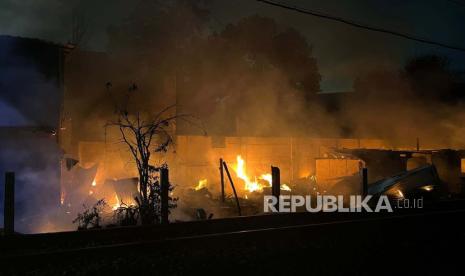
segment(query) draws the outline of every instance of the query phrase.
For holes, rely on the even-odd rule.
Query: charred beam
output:
[[[223,164],[223,160],[224,159],[220,158],[220,167],[219,165],[220,175],[221,191],[221,200],[224,204],[225,200],[225,196],[224,183],[224,177]]]
[[[229,180],[231,184],[235,198],[237,206],[239,216],[241,216],[241,210],[238,198],[234,184],[231,176],[228,169],[226,162],[223,161],[223,165],[226,172]]]
[[[272,175],[272,195],[278,200],[276,204],[275,208],[279,210],[279,205],[280,187],[280,171],[278,167],[273,167],[272,165],[271,169]]]
[[[362,193],[363,197],[367,196],[368,194],[368,172],[367,168],[362,168]]]

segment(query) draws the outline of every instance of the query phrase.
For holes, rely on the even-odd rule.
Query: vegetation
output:
[[[127,207],[120,210],[120,214],[124,223],[133,223],[137,213],[142,224],[152,224],[160,222],[161,214],[161,188],[159,178],[159,173],[162,168],[168,168],[166,163],[156,166],[151,161],[152,154],[162,154],[166,153],[173,142],[170,128],[174,124],[176,119],[186,117],[175,113],[170,115],[169,113],[175,106],[170,106],[166,108],[154,115],[151,115],[147,112],[136,111],[131,113],[128,108],[130,98],[138,89],[135,84],[130,87],[124,104],[116,107],[117,120],[113,122],[109,122],[108,126],[114,126],[118,128],[120,133],[122,142],[127,146],[130,152],[137,169],[139,178],[139,193],[135,200],[137,204],[137,211]],[[169,208],[175,208],[177,199],[169,197]],[[169,185],[169,193],[175,188]]]
[[[81,213],[78,214],[76,219],[72,221],[74,222],[72,223],[78,223],[78,230],[83,230],[99,228],[101,227],[100,222],[101,224],[101,214],[106,205],[105,199],[101,199],[95,203],[91,208],[89,208],[85,205],[83,205],[83,206],[85,210]]]
[[[118,225],[123,226],[136,225],[139,219],[139,210],[136,206],[128,205],[124,203],[123,203],[115,210],[114,211],[114,215],[115,221]]]

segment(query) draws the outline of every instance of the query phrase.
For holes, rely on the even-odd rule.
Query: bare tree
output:
[[[168,149],[173,143],[173,139],[170,130],[171,126],[175,124],[176,119],[188,120],[189,115],[177,114],[169,114],[175,107],[175,105],[168,106],[154,115],[144,113],[144,115],[139,112],[130,113],[128,110],[128,104],[131,94],[137,90],[137,86],[134,83],[129,89],[123,105],[116,108],[117,120],[106,125],[118,127],[122,141],[128,148],[136,165],[139,176],[139,195],[136,199],[142,224],[150,224],[160,222],[160,191],[159,172],[161,168],[167,167],[166,163],[156,166],[150,163],[152,154],[161,153],[166,153]],[[169,197],[170,208],[175,208],[177,199]],[[112,84],[106,84],[109,90]],[[170,192],[174,187],[170,185]]]

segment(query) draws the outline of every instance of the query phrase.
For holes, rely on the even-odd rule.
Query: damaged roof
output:
[[[386,178],[371,184],[368,188],[368,194],[373,195],[379,195],[384,193],[392,189],[397,189],[408,192],[422,187],[429,186],[436,186],[441,185],[441,180],[440,180],[436,169],[434,165],[427,165],[405,172],[401,173],[392,177]]]

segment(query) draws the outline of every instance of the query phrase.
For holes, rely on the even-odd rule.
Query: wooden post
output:
[[[367,196],[368,194],[368,181],[367,168],[362,168],[362,193],[363,197]]]
[[[239,216],[241,216],[241,210],[238,198],[235,187],[234,186],[233,181],[229,172],[226,162],[223,161],[223,165],[226,172],[229,180],[231,184],[236,201],[238,212]]]
[[[169,184],[169,172],[167,168],[162,168],[160,171],[160,178],[161,200],[161,223],[164,224],[168,224],[169,222]]]
[[[293,155],[294,149],[294,142],[292,136],[290,139],[290,161],[291,165],[290,172],[291,179],[290,180],[290,184],[293,184],[294,178],[294,153]]]
[[[272,165],[271,169],[272,175],[272,195],[278,200],[275,207],[278,211],[279,209],[279,205],[280,187],[280,171],[278,167],[273,167]]]
[[[416,139],[416,148],[418,152],[420,149],[420,139],[418,136]]]
[[[5,179],[4,196],[5,196],[4,203],[4,231],[5,235],[10,235],[14,234],[14,210],[15,200],[14,196],[15,176],[14,172],[6,172],[5,175]]]
[[[223,164],[223,160],[224,159],[220,158],[220,164],[219,168],[220,172],[221,191],[221,200],[224,204],[225,201],[225,197],[224,184],[224,177]]]

